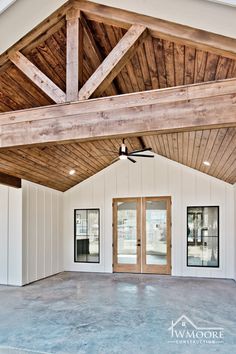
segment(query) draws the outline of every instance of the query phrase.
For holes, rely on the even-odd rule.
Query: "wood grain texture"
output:
[[[235,39],[219,35],[201,30],[155,18],[135,13],[94,3],[80,0],[79,2],[75,1],[74,6],[75,6],[86,14],[87,18],[95,21],[109,24],[127,29],[133,24],[138,23],[148,28],[152,36],[156,38],[161,38],[170,41],[175,41],[176,43],[189,45],[190,47],[194,47],[201,50],[210,51],[218,55],[222,55],[232,59],[236,59],[236,41]]]
[[[173,134],[165,134],[148,136],[144,136],[143,138],[146,145],[152,147],[153,151],[160,155],[161,155],[202,172],[232,184],[236,183],[236,128],[221,128],[223,129],[201,130],[186,132],[180,132]],[[204,161],[210,162],[210,166],[204,165]],[[163,146],[160,145],[160,138],[163,142]]]
[[[64,191],[92,176],[111,164],[118,155],[119,147],[123,139],[107,139],[109,140],[92,141],[81,143],[65,144],[14,149],[8,149],[3,152],[0,151],[0,184],[1,182],[1,173],[9,174],[13,176],[31,181],[57,190]],[[125,140],[130,151],[141,148],[139,139],[134,137]],[[70,169],[75,169],[76,172],[73,176],[69,175]]]
[[[77,100],[78,93],[79,89],[79,72],[81,77],[82,70],[83,60],[82,62],[83,48],[81,48],[83,43],[82,32],[82,28],[80,24],[80,12],[74,12],[72,8],[67,13],[66,17],[67,31],[66,40],[67,38],[66,53],[66,101],[68,102]]]
[[[19,70],[20,70],[37,86],[48,96],[56,103],[60,103],[65,102],[65,93],[58,87],[42,72],[32,63],[21,53],[17,52],[13,54],[10,57],[11,62],[17,66]]]
[[[73,84],[75,93],[78,86],[83,86],[91,77],[102,63],[117,45],[129,28],[124,28],[105,23],[97,22],[88,18],[85,14],[81,15],[79,10],[68,9],[67,13],[44,32],[36,38],[32,37],[28,44],[22,49],[22,54],[29,60],[62,91],[66,93],[66,87]],[[180,43],[173,38],[165,39],[148,35],[141,46],[135,50],[132,57],[126,61],[119,73],[113,71],[114,78],[104,91],[96,94],[96,96],[111,96],[119,94],[137,92],[146,90],[170,87],[193,83],[236,77],[236,67],[235,60],[201,49],[194,48],[186,43]],[[0,70],[0,111],[17,110],[54,103],[45,93],[8,61],[8,65]],[[71,12],[75,16],[80,16],[80,27],[74,20],[74,28],[79,28],[80,39],[81,43],[79,53],[77,53],[78,42],[74,39],[68,40],[66,25],[66,17],[72,21]],[[66,58],[68,54],[70,42],[76,44],[70,48],[74,48],[74,56],[79,57],[79,66],[75,69],[76,60],[72,60],[70,65],[66,67]],[[66,99],[72,102],[75,97]],[[77,31],[71,37],[77,37]],[[31,91],[34,95],[32,99]]]
[[[92,95],[97,96],[103,93],[122,69],[126,62],[132,55],[137,47],[144,38],[146,33],[146,28],[142,26],[138,25],[133,25],[129,30],[113,49],[102,63],[90,78],[80,90],[78,96],[80,100],[87,99]]]
[[[0,113],[1,138],[0,147],[8,147],[46,143],[80,141],[126,135],[139,135],[158,132],[186,130],[211,129],[221,127],[236,127],[235,100],[235,79],[209,83],[196,84],[187,86],[122,95],[109,98],[103,98],[58,105],[29,110],[19,111],[11,113]]]
[[[236,77],[236,40],[156,19],[83,1],[73,1],[64,6],[0,57],[0,131],[0,145],[7,147],[19,144],[19,148],[0,151],[0,171],[23,178],[61,190],[65,190],[89,177],[112,163],[114,156],[105,154],[107,150],[118,149],[121,137],[131,134],[134,138],[130,137],[127,143],[130,149],[137,144],[137,136],[143,135],[144,142],[162,155],[231,183],[236,183],[235,158],[235,82],[217,83],[213,92],[211,84],[142,93],[137,96],[118,96],[123,94],[228,79]],[[81,105],[71,104],[42,108],[55,102],[64,102],[66,90],[72,89],[66,100],[74,101],[77,89],[88,82],[102,64],[134,24],[148,28],[148,34],[143,40],[143,44],[132,49],[132,56],[125,57],[125,63],[117,67],[114,61],[107,72],[109,79],[101,90],[92,93],[98,97],[117,96],[90,102],[81,102]],[[25,71],[19,70],[8,58],[18,51],[37,68],[26,75],[31,66],[27,65]],[[76,167],[80,171],[79,175],[68,177],[68,169]],[[69,36],[66,25],[66,19],[72,23],[73,30]],[[26,149],[25,144],[35,142],[40,144]],[[80,27],[72,18],[80,16]],[[77,143],[77,139],[88,139],[90,141]],[[203,161],[210,161],[210,167],[203,165]],[[49,83],[45,92],[45,76]],[[74,38],[82,37],[80,45]],[[72,139],[71,143],[63,144],[66,139]],[[50,142],[47,146],[39,145],[44,142]],[[56,140],[61,145],[52,145]],[[27,109],[31,111],[12,112]],[[154,125],[153,117],[158,117]],[[97,140],[106,137],[113,139]],[[29,108],[42,107],[38,109]]]
[[[21,188],[21,179],[10,175],[5,174],[0,172],[0,184],[1,184],[15,188]]]

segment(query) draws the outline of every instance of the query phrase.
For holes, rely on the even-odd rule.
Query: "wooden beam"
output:
[[[67,42],[66,55],[67,58],[66,63],[66,99],[69,103],[69,101],[76,101],[78,97],[79,87],[79,81],[81,82],[83,60],[83,47],[82,49],[83,41],[82,35],[83,31],[80,21],[80,11],[77,11],[72,8],[66,13],[67,34],[66,38]]]
[[[12,54],[11,53],[10,58],[11,62],[15,64],[17,68],[21,70],[29,79],[47,95],[56,103],[60,103],[65,102],[66,94],[54,83],[20,52],[16,52]]]
[[[21,179],[4,173],[0,172],[0,184],[1,184],[12,187],[17,188],[21,188]]]
[[[43,41],[49,37],[53,33],[58,29],[58,22],[64,21],[63,22],[64,25],[65,20],[64,18],[66,13],[71,6],[71,3],[66,3],[57,10],[42,22],[34,28],[22,38],[11,46],[10,48],[0,55],[0,72],[6,69],[10,64],[9,59],[9,55],[17,51],[24,51],[24,49],[30,45],[29,48],[34,48],[34,41],[36,46],[39,42]]]
[[[79,91],[79,100],[87,99],[92,96],[97,96],[101,95],[112,82],[113,80],[119,73],[133,54],[135,50],[140,44],[147,34],[145,26],[134,24],[122,38],[109,54],[106,58],[89,79]]]
[[[95,41],[92,33],[90,28],[87,23],[87,22],[84,17],[85,16],[81,16],[81,23],[83,27],[84,31],[84,37],[85,39],[87,44],[87,48],[84,48],[85,51],[91,50],[91,52],[90,56],[96,68],[103,62],[103,58],[97,45]],[[106,92],[108,96],[112,96],[118,94],[117,89],[114,83],[114,81],[108,88]]]
[[[127,29],[133,24],[138,23],[148,28],[153,37],[169,40],[181,44],[188,45],[201,50],[207,51],[230,58],[235,59],[236,57],[236,39],[227,37],[202,30],[198,29],[151,17],[116,8],[109,7],[104,5],[93,3],[89,1],[79,0],[81,1],[75,1],[75,6],[86,14],[86,17],[91,20],[121,27]]]
[[[236,127],[236,79],[231,79],[210,83],[204,83],[166,89],[149,91],[82,101],[72,103],[5,113],[0,113],[0,147],[22,146],[45,143],[56,143],[115,137],[132,136],[141,136],[147,134],[169,132],[186,131],[227,127]]]

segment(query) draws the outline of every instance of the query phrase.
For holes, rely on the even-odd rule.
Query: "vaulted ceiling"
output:
[[[163,36],[152,35],[150,30],[147,36],[109,86],[101,96],[109,96],[148,90],[164,88],[225,79],[236,78],[236,56],[230,55],[221,55],[217,51],[211,52],[177,40]],[[112,163],[116,157],[115,153],[108,154],[106,150],[117,151],[122,140],[118,138],[69,143],[5,149],[0,151],[0,171],[63,191],[91,176]],[[166,134],[154,134],[127,138],[127,143],[130,150],[141,148],[145,145],[152,147],[154,152],[230,183],[236,183],[236,128],[222,128],[216,129],[185,131]],[[67,37],[66,26],[66,6],[60,11],[55,14],[48,20],[49,26],[45,27],[45,23],[35,30],[36,35],[31,33],[21,49],[21,53],[64,92],[66,88],[66,42]],[[124,35],[127,29],[112,22],[96,19],[84,10],[81,20],[81,26],[83,34],[82,59],[82,69],[79,76],[81,86],[87,81]],[[6,60],[7,52],[0,57],[0,111],[4,112],[54,104],[53,100],[49,97],[19,70],[10,60]],[[75,168],[77,173],[73,176],[68,176],[68,172],[71,168]],[[207,160],[211,164],[207,167],[202,163]]]
[[[159,38],[153,38],[149,35],[140,46],[103,95],[107,96],[156,89],[224,79],[236,78],[236,60],[228,58],[195,48]],[[50,31],[45,33],[25,47],[22,51],[23,54],[64,91],[66,87],[66,28],[65,19],[61,19]],[[15,65],[8,62],[0,72],[0,111],[16,110],[53,104],[52,100],[48,97],[27,78]],[[83,68],[81,78],[83,85],[111,51],[126,32],[126,30],[116,26],[107,25],[102,23],[88,20],[84,14],[82,24],[84,33],[83,38]]]

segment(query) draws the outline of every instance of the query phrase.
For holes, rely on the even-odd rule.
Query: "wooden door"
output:
[[[113,202],[113,268],[114,272],[122,272],[141,273],[141,198],[123,198],[121,199],[114,199]]]
[[[119,272],[144,273],[167,274],[171,273],[171,197],[147,197],[145,198],[121,198],[113,200],[113,272]]]

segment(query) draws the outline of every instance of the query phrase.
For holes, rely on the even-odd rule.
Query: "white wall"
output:
[[[125,0],[93,0],[95,2],[110,6],[117,7],[127,10],[191,26],[231,37],[236,38],[236,28],[235,24],[236,8],[211,2],[204,0]],[[0,47],[0,54],[6,50],[46,18],[53,12],[68,0],[17,0],[10,8],[0,15],[0,33],[7,33],[7,36],[1,36]]]
[[[22,190],[11,188],[1,185],[0,186],[0,284],[11,285],[22,285]]]
[[[63,270],[62,259],[62,212],[63,194],[54,190],[32,183],[25,181],[23,181],[23,251],[23,285],[57,273]]]
[[[125,161],[119,161],[87,180],[64,193],[64,271],[87,271],[112,272],[112,198],[119,197],[171,195],[172,201],[172,275],[179,276],[195,276],[229,278],[234,278],[234,190],[233,186],[167,159],[156,155],[155,159],[141,159],[136,165]],[[220,269],[208,268],[190,268],[186,266],[186,207],[201,205],[220,205]],[[74,228],[73,211],[77,208],[100,208],[101,212],[101,264],[88,264],[74,263]]]
[[[8,33],[4,36],[1,36],[0,47],[0,54],[6,50],[20,39],[29,32],[51,14],[68,1],[66,0],[55,0],[51,1],[47,0],[16,0],[16,2],[4,12],[0,16],[0,33]]]

